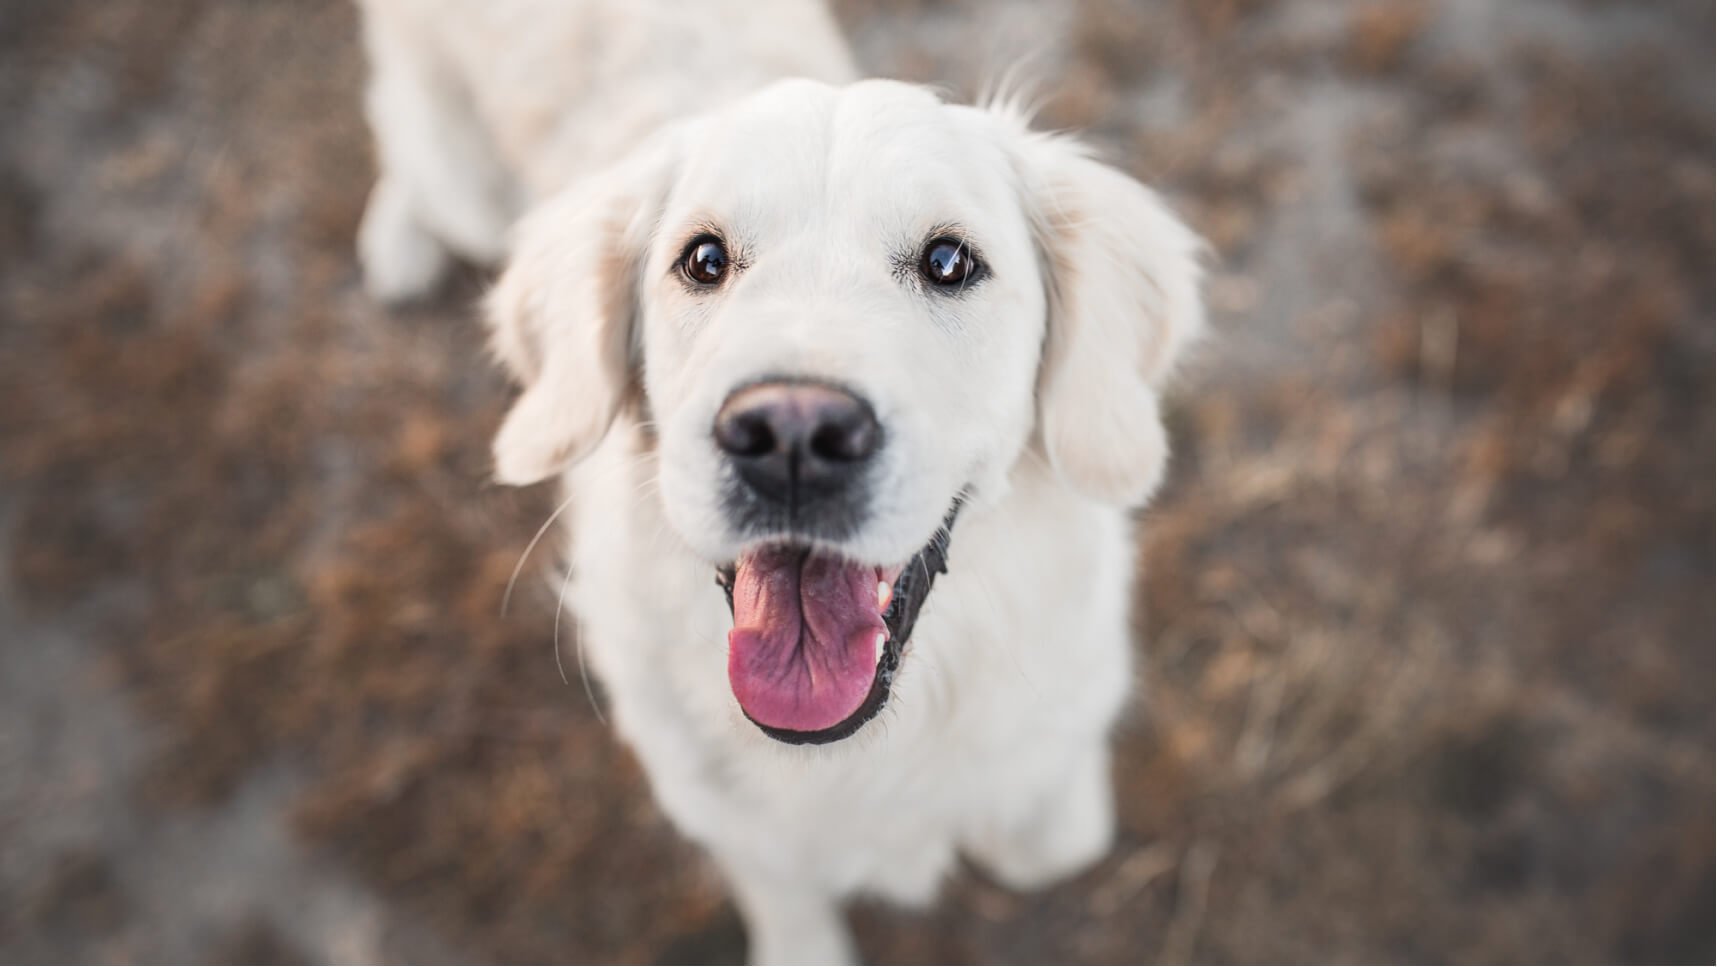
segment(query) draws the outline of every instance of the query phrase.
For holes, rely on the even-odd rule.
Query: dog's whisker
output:
[[[633,496],[644,496],[659,493],[660,477],[659,471],[642,476],[634,484],[632,490]]]
[[[553,511],[538,529],[520,556],[511,573],[504,592],[500,612],[502,619],[507,616],[511,598],[517,581],[528,558],[540,541],[557,519],[573,501],[575,495],[569,494]]]
[[[564,685],[571,685],[562,665],[559,638],[563,612],[565,611],[565,595],[572,578],[573,570],[571,565],[565,566],[556,607],[553,631],[553,643],[555,664]]]
[[[1027,446],[1022,451],[1024,459],[1031,461],[1040,469],[1053,474],[1054,470],[1047,458],[1036,446]]]
[[[584,644],[586,636],[583,622],[581,617],[575,617],[577,638],[575,655],[585,694],[588,701],[599,722],[606,726],[607,720],[595,696],[586,665]]]

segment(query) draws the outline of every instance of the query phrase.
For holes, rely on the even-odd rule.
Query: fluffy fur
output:
[[[610,692],[615,725],[643,761],[663,810],[725,871],[759,961],[842,962],[853,956],[839,903],[854,892],[925,904],[960,853],[1022,890],[1052,882],[1102,857],[1113,833],[1108,734],[1132,687],[1128,617],[1134,546],[1129,512],[1150,498],[1168,455],[1157,400],[1175,360],[1202,325],[1195,238],[1149,190],[1063,138],[1034,134],[1014,111],[949,105],[921,87],[854,79],[849,56],[826,12],[815,2],[621,2],[366,0],[366,41],[374,66],[369,102],[382,168],[359,238],[367,285],[381,299],[412,297],[432,287],[450,253],[507,265],[487,305],[496,352],[524,389],[494,441],[498,478],[519,485],[557,477],[569,493],[573,607],[590,667]],[[927,600],[885,713],[850,738],[818,748],[780,745],[743,718],[724,674],[730,615],[712,573],[745,547],[719,500],[725,469],[709,434],[716,409],[736,386],[775,375],[831,380],[869,399],[888,436],[869,518],[838,552],[878,566],[906,560],[935,533],[953,499],[964,497],[946,573]],[[913,279],[909,264],[929,236],[954,230],[972,241],[990,272],[960,293],[930,291]],[[714,227],[727,239],[740,271],[716,292],[688,288],[673,269],[686,239]]]

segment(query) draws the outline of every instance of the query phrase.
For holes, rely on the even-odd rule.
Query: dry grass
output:
[[[964,875],[932,915],[860,910],[861,940],[877,961],[1710,959],[1712,952],[1713,491],[1711,11],[1701,4],[1490,5],[1475,24],[1453,6],[1414,3],[934,4],[839,4],[867,67],[976,91],[989,67],[970,40],[997,19],[1044,19],[1049,124],[1087,126],[1120,163],[1160,183],[1213,244],[1217,336],[1171,410],[1178,453],[1171,486],[1145,518],[1139,623],[1146,697],[1120,736],[1121,848],[1071,885],[1023,898]],[[553,663],[551,594],[527,592],[499,617],[507,576],[549,503],[487,484],[487,442],[508,396],[466,308],[483,280],[467,277],[433,307],[389,316],[359,296],[349,243],[370,175],[353,16],[345,5],[136,2],[10,4],[0,19],[0,249],[0,635],[0,911],[0,949],[16,957],[386,959],[633,960],[734,957],[739,937],[715,883],[654,811],[640,772]],[[373,902],[375,924],[325,932],[286,912],[304,883],[234,860],[234,904],[151,907],[152,876],[211,883],[199,862],[162,860],[150,837],[220,828],[281,773],[292,846]],[[147,742],[64,745],[115,709]]]

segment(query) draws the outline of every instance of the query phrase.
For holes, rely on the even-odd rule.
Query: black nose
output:
[[[766,382],[745,387],[731,395],[718,412],[713,429],[714,439],[731,460],[741,479],[760,496],[796,507],[847,489],[860,475],[881,442],[881,429],[868,403],[853,394],[825,384],[801,382]]]

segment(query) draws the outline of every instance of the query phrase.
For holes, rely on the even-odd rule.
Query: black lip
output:
[[[956,496],[941,527],[924,547],[905,565],[895,583],[889,606],[882,616],[888,630],[871,689],[858,709],[838,724],[816,731],[798,731],[775,728],[756,721],[747,714],[749,720],[772,739],[791,745],[821,745],[845,739],[855,733],[886,706],[893,680],[901,664],[905,647],[937,576],[947,572],[947,556],[953,525],[964,501]],[[733,588],[736,575],[735,564],[717,567],[716,581],[726,594],[731,616],[733,609]]]

